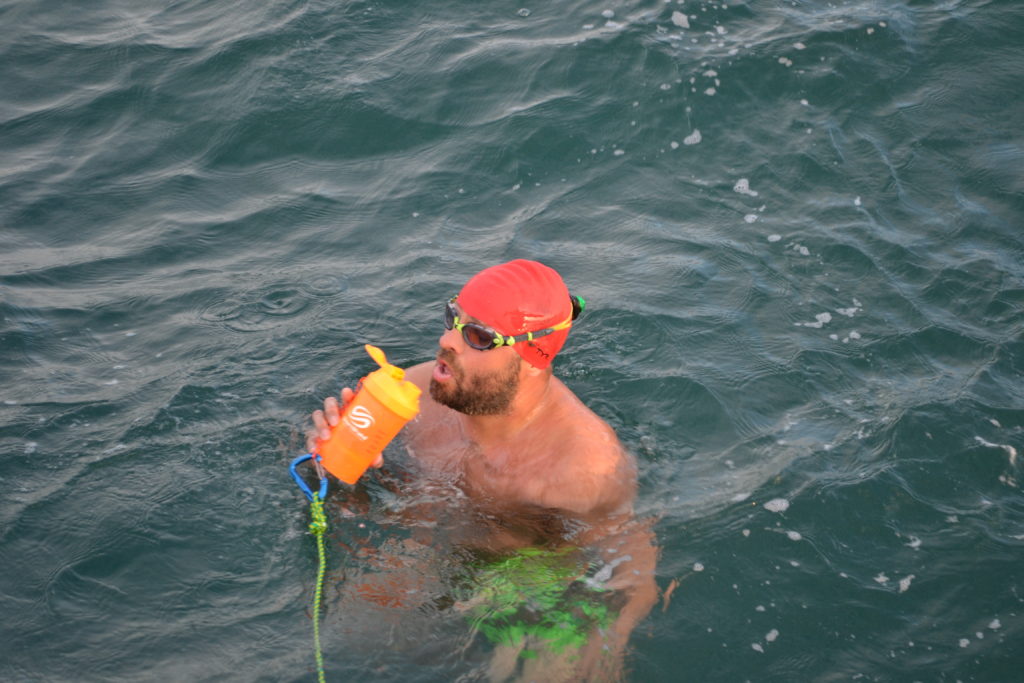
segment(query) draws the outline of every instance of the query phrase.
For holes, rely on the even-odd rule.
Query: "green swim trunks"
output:
[[[610,593],[595,582],[585,580],[587,567],[581,558],[582,553],[575,548],[549,549],[527,547],[483,564],[469,577],[472,597],[462,603],[474,627],[493,644],[519,647],[525,642],[557,653],[584,645],[594,628],[604,628],[610,624],[614,615],[602,599]],[[528,658],[538,656],[535,650],[523,649],[520,656]]]

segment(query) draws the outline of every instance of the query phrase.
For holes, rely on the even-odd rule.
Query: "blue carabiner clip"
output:
[[[313,459],[314,457],[319,458],[319,455],[315,456],[312,454],[308,453],[295,458],[292,462],[289,469],[294,480],[310,502],[313,502],[313,492],[308,486],[303,478],[297,471],[297,466],[303,462]],[[319,500],[323,501],[326,497],[328,482],[326,477],[320,477]]]

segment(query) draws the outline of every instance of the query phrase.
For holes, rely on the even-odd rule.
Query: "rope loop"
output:
[[[327,529],[327,522],[324,508],[324,504],[317,493],[314,493],[310,506],[312,520],[309,525],[309,531],[321,538]]]
[[[326,562],[324,536],[327,529],[327,524],[323,501],[319,497],[318,493],[314,492],[310,505],[312,520],[309,525],[309,529],[317,537],[317,548],[319,564],[317,574],[313,608],[313,619],[314,641],[319,683],[325,683],[325,676],[319,629],[319,622]]]

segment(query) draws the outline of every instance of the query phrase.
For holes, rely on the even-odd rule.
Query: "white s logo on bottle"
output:
[[[364,406],[354,406],[349,413],[348,417],[352,425],[359,429],[366,429],[373,425],[374,418],[371,412]]]

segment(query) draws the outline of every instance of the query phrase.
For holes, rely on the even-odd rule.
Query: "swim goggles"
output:
[[[455,306],[457,294],[446,303],[444,320],[445,330],[455,329],[461,333],[464,340],[471,348],[482,351],[505,346],[510,346],[520,342],[533,340],[570,327],[573,322],[585,308],[586,302],[582,297],[571,295],[572,311],[569,318],[551,327],[536,331],[513,336],[505,336],[489,327],[473,322],[460,323]]]

